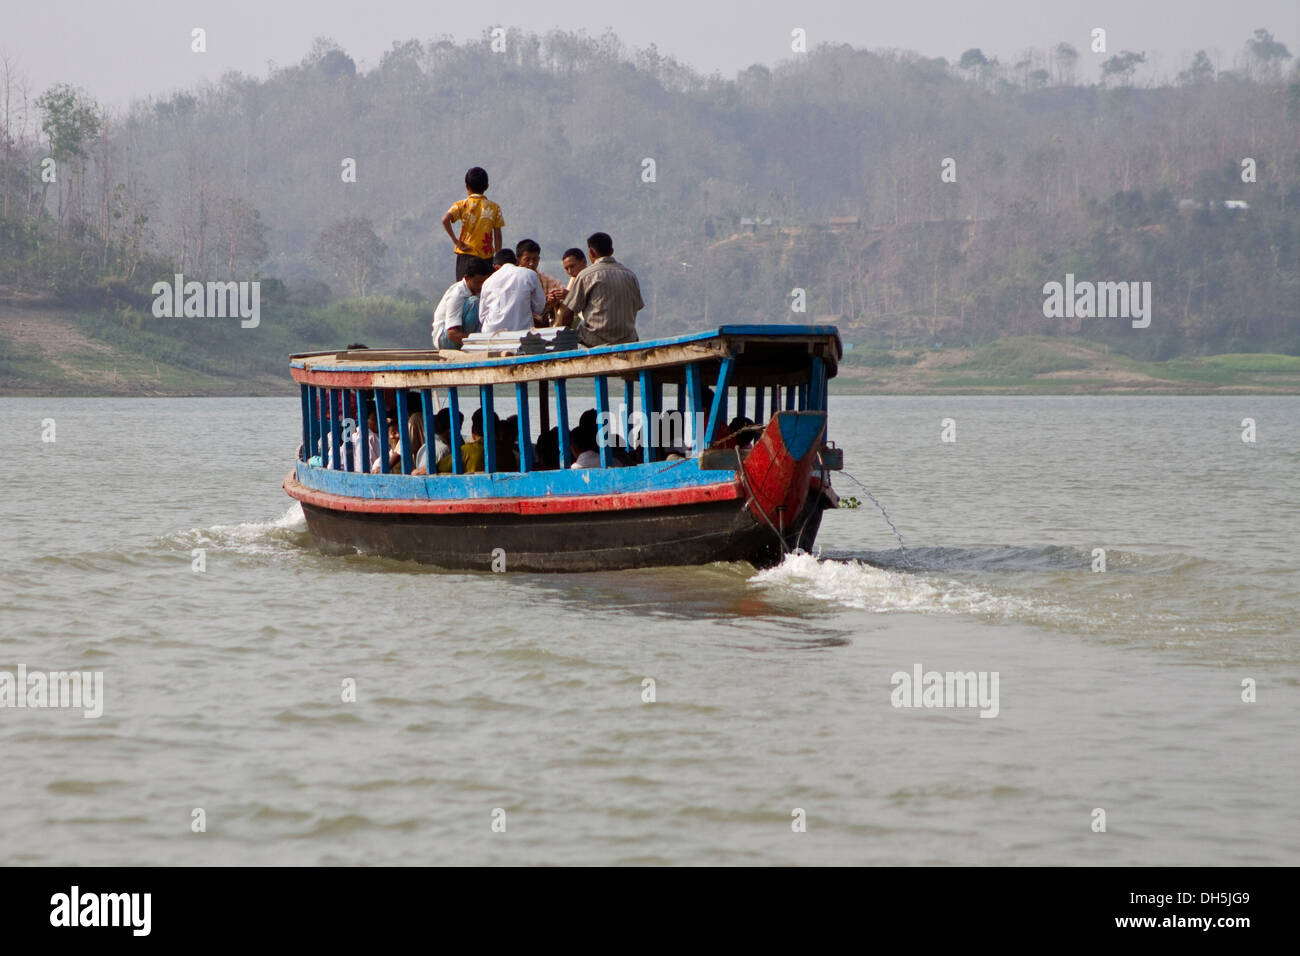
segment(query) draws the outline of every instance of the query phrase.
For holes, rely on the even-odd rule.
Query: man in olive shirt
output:
[[[581,312],[583,317],[579,330],[580,342],[588,347],[626,343],[638,341],[635,323],[636,313],[645,307],[635,274],[613,258],[612,238],[607,234],[598,231],[587,239],[590,263],[574,280],[563,303],[556,307],[561,324],[567,324],[574,312]]]

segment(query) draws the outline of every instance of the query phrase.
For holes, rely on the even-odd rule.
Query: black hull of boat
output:
[[[533,516],[498,514],[415,515],[334,510],[303,502],[303,509],[310,532],[327,547],[420,562],[452,570],[531,572],[586,572],[744,560],[760,568],[778,564],[787,550],[812,548],[828,499],[814,490],[798,518],[783,535],[753,516],[740,500],[619,511]]]

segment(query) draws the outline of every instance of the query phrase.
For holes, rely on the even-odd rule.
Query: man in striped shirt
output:
[[[590,263],[574,280],[563,302],[557,308],[561,324],[567,324],[574,313],[581,312],[583,317],[579,330],[580,341],[587,347],[634,342],[638,341],[635,322],[637,312],[644,308],[638,281],[634,273],[614,259],[612,240],[608,233],[596,232],[587,239]]]

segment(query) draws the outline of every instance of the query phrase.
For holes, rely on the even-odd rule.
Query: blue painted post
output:
[[[302,461],[306,461],[311,455],[311,424],[309,386],[302,384],[300,388],[302,419]]]
[[[764,423],[764,407],[765,389],[760,386],[755,388],[755,413],[754,420],[755,424],[760,425]]]
[[[357,423],[360,469],[362,473],[368,474],[371,466],[368,441],[369,433],[366,409],[365,392],[359,389],[354,392],[357,410]]]
[[[809,383],[800,384],[798,393],[799,399],[799,410],[808,410],[809,390]]]
[[[556,419],[558,429],[559,451],[559,459],[561,468],[568,468],[572,461],[567,406],[567,381],[563,379],[556,379],[555,383]]]
[[[643,420],[642,431],[643,463],[649,463],[657,459],[654,439],[659,437],[660,428],[654,426],[655,420],[655,387],[651,380],[651,373],[647,370],[641,370],[640,377],[641,412]]]
[[[613,428],[609,416],[609,407],[608,384],[606,376],[595,376],[595,382],[598,434],[599,439],[601,425],[604,424],[605,440],[598,442],[601,467],[606,468],[611,467],[610,450],[609,446],[612,439]]]
[[[458,391],[457,387],[450,387],[448,393],[450,453],[452,466],[452,474],[464,474],[464,463],[461,448],[461,430]]]
[[[342,457],[342,466],[345,471],[352,472],[356,471],[356,465],[351,455],[351,446],[356,427],[355,412],[350,414],[348,407],[351,390],[339,389],[339,403],[341,418],[343,425],[343,444],[340,452]],[[352,428],[347,427],[350,421]]]
[[[688,414],[686,406],[686,387],[684,382],[677,384],[676,399],[676,408],[684,417]]]
[[[481,420],[482,424],[484,455],[484,468],[486,473],[493,473],[497,471],[496,450],[495,417],[493,402],[493,391],[491,385],[480,385]]]
[[[344,456],[342,452],[341,426],[342,412],[342,389],[329,389],[330,427],[333,469],[342,471]]]
[[[423,389],[420,394],[424,427],[426,470],[426,474],[436,474],[436,459],[434,453],[435,445],[434,426],[435,412],[433,406],[433,396],[432,389]]]
[[[623,413],[620,417],[619,424],[623,426],[623,440],[629,454],[632,453],[632,420],[632,411],[636,404],[636,394],[634,394],[634,386],[629,378],[625,378],[623,385]]]
[[[539,436],[547,433],[551,429],[550,417],[549,382],[541,379],[538,384],[539,422]]]
[[[785,398],[785,410],[795,410],[796,406],[796,399],[797,395],[795,386],[788,385],[784,386]]]
[[[409,412],[409,400],[407,391],[402,387],[396,390],[399,439],[401,453],[402,473],[408,476],[413,469],[413,459],[408,424]]]
[[[775,416],[781,407],[780,403],[781,393],[780,385],[772,385],[770,391],[770,400],[769,404],[772,416]]]
[[[319,452],[320,428],[320,415],[318,391],[315,386],[308,386],[309,424],[309,442],[305,454],[304,460],[308,460]]]
[[[317,410],[319,417],[319,451],[322,467],[326,467],[328,463],[328,443],[330,412],[328,388],[316,387],[318,405]]]
[[[688,408],[687,413],[690,417],[693,442],[693,454],[698,455],[703,452],[705,445],[705,430],[702,426],[697,428],[695,423],[702,423],[705,412],[702,407],[703,401],[702,385],[698,363],[692,362],[686,366],[686,389],[688,393]]]
[[[520,473],[528,473],[532,467],[532,451],[531,430],[529,414],[528,385],[522,382],[516,384],[516,395]]]
[[[810,410],[825,410],[825,364],[823,359],[815,356],[812,361],[812,367],[809,394]]]
[[[713,402],[706,425],[704,447],[708,447],[712,442],[720,424],[720,419],[725,419],[727,404],[727,391],[734,360],[730,358],[724,358],[720,364],[714,393]],[[724,420],[721,424],[726,425]]]
[[[383,390],[374,388],[373,393],[376,406],[376,414],[381,454],[381,473],[386,474],[390,473],[390,457],[388,441],[388,416]]]

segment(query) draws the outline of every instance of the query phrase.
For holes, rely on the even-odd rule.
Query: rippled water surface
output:
[[[574,576],[450,573],[371,556],[323,554],[280,487],[299,440],[297,400],[0,400],[11,439],[0,461],[0,669],[103,671],[105,712],[0,708],[0,862],[11,864],[751,863],[1300,864],[1300,568],[1300,398],[908,398],[834,397],[830,436],[846,450],[836,489],[864,504],[826,514],[818,556],[800,555],[767,572],[733,564]],[[891,676],[924,670],[999,672],[999,712],[892,707]],[[879,498],[904,538],[902,548],[863,487]],[[955,419],[957,442],[940,441],[941,419]],[[1256,420],[1257,442],[1241,441],[1243,418]],[[807,832],[791,832],[795,807],[805,811]],[[42,420],[54,419],[56,441],[41,442]],[[1106,811],[1106,833],[1093,832],[1094,809]],[[195,808],[204,810],[207,832],[192,832]],[[655,702],[642,702],[644,680],[654,680]],[[1254,681],[1256,702],[1243,702],[1243,681]],[[340,700],[350,678],[357,701]]]

